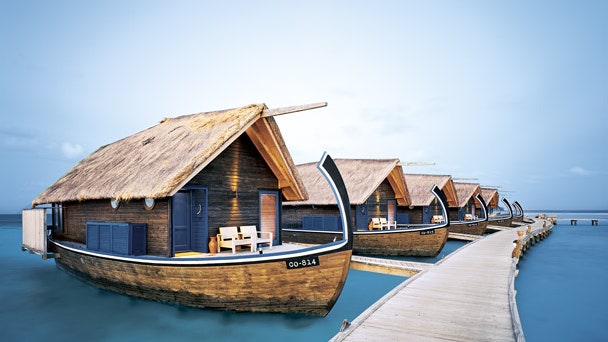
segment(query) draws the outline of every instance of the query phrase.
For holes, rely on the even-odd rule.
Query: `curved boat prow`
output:
[[[481,221],[488,221],[488,216],[487,205],[485,201],[480,194],[476,194],[475,197],[480,204],[481,204],[481,208],[483,212],[484,219]]]
[[[509,215],[508,219],[512,219],[513,217],[513,211],[511,206],[509,202],[506,198],[503,198],[502,200],[505,205],[506,205],[508,210],[509,210]]]
[[[443,222],[436,226],[436,228],[447,227],[449,226],[450,222],[450,220],[448,212],[448,205],[447,198],[444,193],[437,185],[433,185],[433,186],[430,191],[438,200],[442,207],[442,211],[444,219]]]
[[[353,239],[353,231],[352,222],[353,222],[351,214],[349,197],[342,177],[333,159],[325,152],[318,164],[317,167],[326,179],[336,198],[338,204],[343,230],[343,236],[346,241],[345,249],[352,249]]]
[[[520,204],[519,205],[518,201],[514,201],[513,206],[515,206],[517,211],[518,211],[518,216],[522,216],[523,218],[524,212],[524,211]]]

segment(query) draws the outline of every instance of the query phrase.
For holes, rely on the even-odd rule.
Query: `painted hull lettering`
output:
[[[318,257],[319,256],[306,256],[306,257],[287,260],[286,261],[286,265],[287,269],[297,269],[306,267],[310,267],[319,266],[320,264]]]

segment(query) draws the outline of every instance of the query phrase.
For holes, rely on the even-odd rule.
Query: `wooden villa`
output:
[[[326,315],[337,299],[348,273],[351,251],[350,224],[343,224],[343,239],[317,248],[281,250],[281,209],[283,201],[303,201],[309,197],[273,116],[326,106],[321,103],[303,106],[269,109],[262,103],[234,109],[187,115],[162,120],[159,124],[100,148],[81,161],[56,182],[34,199],[32,207],[51,208],[53,223],[24,224],[24,248],[36,250],[25,241],[28,234],[46,233],[47,224],[51,229],[47,251],[56,253],[56,262],[59,267],[99,287],[144,298],[204,308],[243,311],[299,312]],[[349,200],[345,194],[328,189],[331,194],[336,194],[338,204]],[[317,168],[328,178],[321,163],[334,164],[330,157],[324,156]],[[350,223],[350,213],[339,211],[340,219]],[[254,229],[246,237],[243,229],[237,235],[237,227]],[[302,289],[302,283],[314,284],[316,290]],[[235,254],[234,244],[249,245]],[[343,187],[342,180],[331,183]],[[257,240],[265,233],[266,240]],[[222,240],[218,247],[216,236]],[[235,236],[226,237],[232,230]],[[32,215],[24,211],[24,218]]]
[[[402,220],[407,220],[411,223],[422,224],[434,223],[442,215],[441,210],[441,206],[437,199],[429,193],[429,189],[435,184],[442,190],[447,199],[448,207],[458,207],[458,200],[454,183],[451,176],[447,175],[413,174],[405,174],[404,177],[410,194],[411,204],[403,214],[406,217]]]
[[[399,159],[335,159],[336,163],[344,180],[350,199],[354,230],[353,235],[353,254],[436,256],[447,240],[447,219],[442,224],[411,226],[407,211],[411,201]],[[283,241],[314,244],[326,242],[341,238],[341,228],[339,224],[336,202],[331,196],[327,196],[328,189],[315,172],[312,163],[297,165],[297,167],[309,195],[308,200],[283,202]],[[430,184],[426,191],[433,197]],[[444,216],[440,210],[438,215]],[[447,205],[445,215],[447,217]]]
[[[458,200],[458,206],[449,208],[451,223],[448,231],[457,233],[477,235],[481,235],[485,232],[487,224],[487,210],[483,201],[479,184],[471,183],[453,182]]]
[[[398,207],[404,207],[410,205],[410,197],[403,176],[402,168],[398,159],[334,159],[341,173],[348,191],[354,220],[355,230],[368,230],[372,218],[384,218],[388,221],[397,221],[398,213]],[[287,201],[283,203],[283,228],[298,228],[306,226],[317,220],[321,223],[324,219],[317,219],[330,216],[337,217],[336,201],[331,194],[327,185],[319,176],[314,163],[297,165],[297,169],[302,178],[309,195],[309,199],[297,201]],[[331,223],[329,219],[325,219],[325,224],[331,229],[340,228]]]
[[[491,215],[495,214],[499,209],[499,194],[497,189],[488,187],[480,187],[480,193],[487,206],[488,210],[488,214]]]
[[[523,222],[524,220],[524,212],[523,208],[518,201],[514,201],[513,206],[515,212],[513,215],[513,222]]]
[[[507,227],[510,227],[512,221],[513,215],[512,209],[509,202],[504,197],[502,201],[506,206],[508,213],[503,213],[500,207],[499,202],[499,194],[497,188],[485,187],[480,187],[481,195],[483,199],[486,203],[488,210],[488,225],[495,225]]]
[[[54,232],[55,237],[86,244],[86,222],[93,221],[146,223],[147,227],[146,254],[161,256],[173,256],[181,252],[208,252],[209,237],[217,235],[219,226],[257,225],[261,231],[273,232],[276,244],[280,243],[280,209],[282,200],[302,200],[308,196],[273,117],[260,118],[265,105],[253,105],[237,109],[183,116],[164,120],[155,126],[100,148],[75,166],[64,176],[33,200],[33,206],[50,203],[60,207],[63,225],[60,230]]]

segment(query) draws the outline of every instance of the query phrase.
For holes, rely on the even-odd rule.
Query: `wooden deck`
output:
[[[453,253],[435,266],[430,267],[405,281],[365,311],[350,324],[343,324],[343,331],[334,336],[331,341],[514,341],[524,340],[515,302],[514,280],[518,258],[511,257],[514,253],[514,240],[518,239],[517,231],[527,232],[527,226],[502,230],[471,243]],[[542,222],[538,220],[531,226],[531,233],[525,235],[523,240],[540,235],[540,231],[549,230],[553,227],[549,224],[544,228]],[[528,245],[528,241],[522,241],[521,248]]]
[[[450,232],[448,235],[448,239],[460,240],[467,241],[475,241],[482,238],[482,236],[478,235],[466,234]]]
[[[507,227],[494,225],[488,225],[486,228],[487,232],[488,230],[493,231],[500,231],[509,230],[513,229],[511,227]]]
[[[427,263],[393,260],[384,258],[378,258],[353,255],[351,258],[350,268],[360,270],[371,272],[387,274],[410,277],[433,266],[435,264]]]

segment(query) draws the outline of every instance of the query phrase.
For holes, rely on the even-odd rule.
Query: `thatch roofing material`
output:
[[[480,193],[480,188],[479,184],[473,183],[466,183],[454,182],[454,187],[455,187],[458,200],[458,207],[460,208],[465,207],[467,203],[471,198]],[[481,204],[475,200],[474,202],[476,207],[481,208]]]
[[[152,127],[100,148],[81,161],[66,174],[37,197],[32,204],[54,203],[78,200],[109,199],[127,200],[135,198],[159,198],[171,196],[176,192],[226,148],[246,131],[249,136],[257,137],[258,145],[260,140],[267,139],[272,140],[261,144],[265,150],[260,152],[264,156],[272,155],[271,168],[279,171],[278,177],[292,199],[306,199],[306,194],[280,133],[272,117],[261,118],[266,107],[264,104],[253,104],[242,108],[188,115],[167,119]],[[255,124],[256,131],[248,131]]]
[[[398,159],[334,159],[343,179],[352,205],[357,205],[365,203],[369,197],[373,194],[385,179],[388,179],[395,193],[395,197],[400,205],[409,205],[410,201],[409,195],[403,176],[403,172]],[[336,200],[330,188],[320,172],[316,169],[316,163],[297,164],[297,169],[300,174],[309,195],[308,200],[304,201],[284,202],[284,205],[336,205]]]
[[[484,199],[488,208],[498,208],[499,206],[499,195],[497,189],[484,187],[480,188],[482,198]]]
[[[445,194],[448,202],[449,207],[456,207],[458,202],[456,195],[456,191],[451,176],[447,175],[412,174],[404,174],[405,178],[412,202],[412,206],[429,206],[435,198],[433,194],[430,191],[433,185],[437,185]]]

